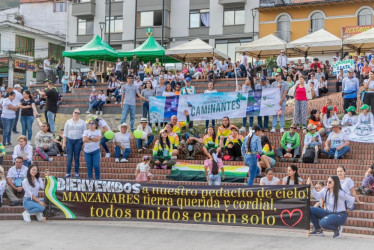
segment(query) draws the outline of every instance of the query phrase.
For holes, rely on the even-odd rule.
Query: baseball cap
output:
[[[14,85],[14,88],[20,88],[22,87],[18,84]]]
[[[262,76],[260,80],[261,81],[266,81],[267,80],[265,76]]]
[[[369,105],[365,104],[361,106],[360,109],[361,110],[369,110],[370,109]]]
[[[333,110],[334,108],[334,107],[330,105],[330,106],[327,107],[328,110]]]
[[[356,110],[357,109],[353,106],[351,106],[345,110],[348,112],[355,112]]]
[[[354,71],[354,69],[350,68],[348,70],[349,73],[353,73]]]
[[[191,80],[191,78],[187,77],[186,80],[188,82],[192,81]]]
[[[335,120],[333,122],[332,120],[331,126],[334,127],[340,127],[341,126],[339,122],[340,121]]]

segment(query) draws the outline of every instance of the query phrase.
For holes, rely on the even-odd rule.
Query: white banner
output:
[[[352,59],[348,59],[350,60],[346,60],[340,61],[333,65],[333,75],[335,75],[335,76],[339,74],[340,69],[343,69],[344,75],[348,73],[348,69],[352,68],[353,70],[354,68],[354,60]]]
[[[359,125],[343,127],[343,132],[347,135],[349,140],[355,142],[370,143],[374,143],[374,127],[371,125],[365,124],[361,124]]]

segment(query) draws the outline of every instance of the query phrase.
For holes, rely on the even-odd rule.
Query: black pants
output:
[[[320,96],[322,94],[327,94],[328,92],[328,88],[326,87],[322,87],[320,89],[319,87],[319,92]]]
[[[284,154],[288,153],[287,152],[286,150],[281,147],[278,147],[276,150],[276,154],[279,158],[283,158]],[[292,156],[296,158],[300,157],[300,147],[296,147],[298,148],[292,149],[290,153],[292,154]]]
[[[127,80],[128,73],[128,69],[125,69],[125,70],[121,72],[122,76],[122,81],[126,82]]]
[[[243,156],[241,154],[241,146],[237,143],[235,143],[232,148],[228,148],[228,153],[231,157],[232,158],[239,157]]]
[[[340,86],[342,86],[342,82],[338,82],[337,80],[336,85],[336,92],[340,92]]]
[[[353,106],[356,108],[356,106],[357,98],[344,98],[344,102],[343,107],[345,111],[348,107]],[[345,113],[347,113],[346,110]]]
[[[110,97],[110,93],[116,92],[114,91],[117,89],[107,89],[106,92],[107,96]]]
[[[371,107],[371,111],[374,115],[374,93],[365,93],[363,102]]]

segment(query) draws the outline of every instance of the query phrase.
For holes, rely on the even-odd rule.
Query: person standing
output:
[[[138,59],[137,58],[136,54],[133,54],[133,58],[130,63],[130,68],[134,70],[134,74],[137,75],[139,68],[140,63]]]
[[[257,117],[258,121],[258,126],[265,132],[269,132],[268,125],[269,120],[269,116],[259,116]],[[271,88],[271,86],[267,81],[265,76],[264,76],[260,78],[260,83],[259,83],[255,85],[255,90],[261,90],[267,88]],[[264,124],[263,121],[263,117],[264,119]]]
[[[62,76],[63,66],[63,62],[62,64],[61,60],[59,60],[56,66],[56,71],[58,78],[58,83],[61,84]]]
[[[286,69],[289,63],[289,61],[286,55],[285,56],[285,52],[286,51],[282,50],[280,51],[280,55],[278,55],[277,60],[277,64],[278,68],[283,68],[284,66]]]
[[[353,69],[349,69],[348,72],[348,76],[343,79],[342,86],[344,103],[343,106],[344,110],[348,109],[348,107],[353,106],[357,108],[356,104],[357,100],[357,94],[359,90],[359,80],[355,77],[354,73],[355,74]]]
[[[120,59],[121,58],[118,58],[116,64],[116,69],[115,73],[117,77],[117,80],[118,78],[121,82],[122,78],[122,72],[121,74],[122,67],[122,63]]]
[[[153,89],[151,81],[147,81],[146,84],[146,88],[141,91],[141,97],[142,95],[145,99],[143,103],[143,118],[148,118],[150,128],[152,125],[150,121],[150,109],[149,105],[150,101],[150,97],[155,95],[155,90]]]
[[[19,84],[15,84],[13,92],[15,93],[15,97],[14,102],[16,106],[17,104],[17,107],[19,103],[23,98],[23,96],[21,92],[21,86]],[[16,112],[16,117],[13,126],[12,130],[15,134],[19,134],[18,130],[17,132],[17,127],[19,116],[20,111],[19,108]]]
[[[92,119],[90,120],[89,121],[89,129],[84,131],[83,135],[84,149],[84,154],[85,160],[87,167],[87,174],[89,179],[93,179],[93,169],[95,172],[95,177],[97,180],[100,179],[100,149],[101,131],[97,129],[98,125],[97,121],[96,119]]]
[[[261,131],[260,127],[256,126],[255,125],[252,129],[252,133],[247,136],[244,140],[242,144],[241,151],[242,155],[244,158],[244,162],[249,168],[249,175],[247,184],[248,186],[252,186],[254,182],[254,180],[260,173],[260,169],[257,164],[257,155],[261,155],[262,154],[261,135]]]
[[[43,69],[45,73],[46,78],[44,79],[50,79],[51,77],[52,70],[51,69],[51,64],[49,58],[46,58],[43,63]]]
[[[280,100],[279,104],[281,108],[280,121],[280,133],[284,133],[285,114],[286,98],[288,91],[289,87],[287,83],[286,82],[282,80],[282,76],[279,72],[276,75],[276,81],[272,83],[271,87],[275,88],[279,88],[280,90]],[[275,133],[276,131],[277,121],[278,115],[273,115],[272,122],[272,130],[269,132]]]
[[[18,106],[21,111],[21,119],[20,119],[22,126],[22,135],[26,136],[26,133],[29,141],[31,141],[32,137],[32,125],[34,120],[34,116],[39,116],[39,115],[36,109],[35,102],[31,93],[29,90],[25,90],[23,94],[23,99],[19,102]]]
[[[57,106],[57,104],[59,95],[54,87],[54,83],[52,81],[48,81],[48,88],[45,92],[45,96],[47,97],[46,106],[46,110],[47,114],[48,122],[50,126],[51,133],[54,134],[55,132],[55,117],[57,113],[58,104]]]
[[[364,88],[366,92],[365,92],[363,100],[363,103],[368,105],[371,107],[371,111],[373,115],[374,113],[374,72],[370,72],[369,75],[369,79],[366,79],[364,82]]]
[[[65,124],[64,129],[62,149],[67,151],[67,167],[66,178],[70,177],[71,170],[73,157],[74,157],[75,179],[79,177],[80,153],[81,153],[83,143],[82,136],[86,128],[86,124],[80,117],[80,110],[76,107],[73,112],[73,118],[69,119]]]
[[[129,73],[130,64],[127,60],[127,57],[124,57],[121,67],[121,68],[122,81],[127,81],[128,71]]]
[[[4,146],[11,145],[11,133],[12,129],[16,116],[16,111],[18,110],[18,106],[16,105],[14,100],[16,95],[15,92],[11,91],[8,98],[5,98],[2,104],[3,106],[3,110],[1,115],[1,119],[3,127],[3,144]]]
[[[208,89],[204,91],[204,94],[216,93],[217,91],[218,90],[214,89],[214,83],[212,82],[208,82]],[[205,130],[207,130],[209,126],[209,120],[206,120],[205,122],[206,126],[205,124]],[[211,122],[213,127],[215,127],[215,119],[212,119]]]
[[[136,106],[136,96],[139,96],[145,102],[145,98],[139,94],[139,89],[133,83],[133,76],[129,74],[127,84],[123,85],[122,89],[121,106],[122,111],[121,124],[125,122],[126,122],[128,114],[130,113],[130,128],[132,132],[134,129],[135,118]]]

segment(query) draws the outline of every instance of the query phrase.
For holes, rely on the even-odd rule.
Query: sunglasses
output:
[[[89,125],[96,125],[96,123],[90,122]]]
[[[74,114],[80,114],[80,112],[74,112]]]
[[[296,129],[296,127],[290,127],[290,129]]]

